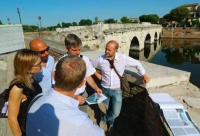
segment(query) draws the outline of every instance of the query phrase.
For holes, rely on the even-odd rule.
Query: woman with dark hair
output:
[[[8,110],[8,119],[10,127],[14,136],[18,136],[25,135],[25,129],[26,117],[28,106],[34,97],[38,94],[42,92],[42,90],[38,83],[34,80],[33,75],[40,72],[41,70],[41,60],[37,52],[31,50],[25,49],[18,51],[14,59],[14,72],[15,78],[11,81],[9,89],[10,89],[9,93],[8,94],[8,105],[9,103]]]

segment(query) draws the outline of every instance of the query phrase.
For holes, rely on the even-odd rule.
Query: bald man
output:
[[[112,129],[114,124],[115,118],[119,116],[121,110],[122,100],[122,92],[120,88],[120,80],[118,76],[113,68],[113,64],[121,77],[125,70],[125,66],[130,66],[136,68],[142,77],[144,82],[144,83],[148,83],[150,79],[149,78],[145,73],[145,69],[144,69],[139,61],[132,58],[124,54],[120,53],[118,53],[118,48],[119,46],[117,42],[113,40],[112,40],[107,43],[104,56],[102,55],[91,62],[94,68],[100,68],[102,74],[97,74],[99,73],[95,72],[95,75],[101,80],[102,92],[107,98],[108,99],[104,100],[104,104],[106,108],[106,114],[102,116],[100,123],[100,127],[101,127],[105,129],[106,125],[107,122],[110,126],[108,130],[109,133]]]
[[[49,52],[49,47],[47,46],[45,42],[40,39],[34,39],[30,41],[29,45],[30,49],[35,51],[38,52],[39,57],[40,55],[41,61],[42,69],[40,73],[34,75],[35,80],[39,83],[42,89],[43,94],[47,94],[48,92],[52,87],[52,73],[54,65],[54,59],[51,55],[50,57],[48,50]]]

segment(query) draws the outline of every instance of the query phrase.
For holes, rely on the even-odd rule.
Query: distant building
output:
[[[186,7],[190,12],[189,16],[188,16],[186,21],[190,23],[190,26],[192,26],[192,19],[194,21],[195,20],[199,20],[200,22],[200,7],[198,3],[193,3],[195,4],[184,4],[179,7]]]
[[[98,24],[96,25],[103,25],[104,24],[103,21],[98,21]]]
[[[195,4],[184,4],[179,7],[186,7],[190,12],[189,18],[193,18],[200,17],[200,5],[199,7],[198,3],[193,3]]]
[[[128,19],[132,22],[138,22],[139,24],[140,20],[137,18],[130,18]]]

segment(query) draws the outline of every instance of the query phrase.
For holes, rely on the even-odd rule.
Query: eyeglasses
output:
[[[45,50],[41,51],[36,51],[40,54],[44,54],[47,50],[48,53],[50,47],[48,46]]]

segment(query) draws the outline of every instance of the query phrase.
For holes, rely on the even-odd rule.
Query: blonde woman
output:
[[[34,80],[33,75],[40,72],[41,70],[41,60],[37,52],[26,49],[25,49],[18,51],[14,59],[14,72],[15,78],[11,81],[10,88],[11,88],[8,97],[8,105],[9,103],[8,110],[8,119],[10,127],[14,135],[15,136],[26,136],[25,131],[26,115],[28,106],[33,98],[38,94],[42,92],[42,90],[38,83]]]

